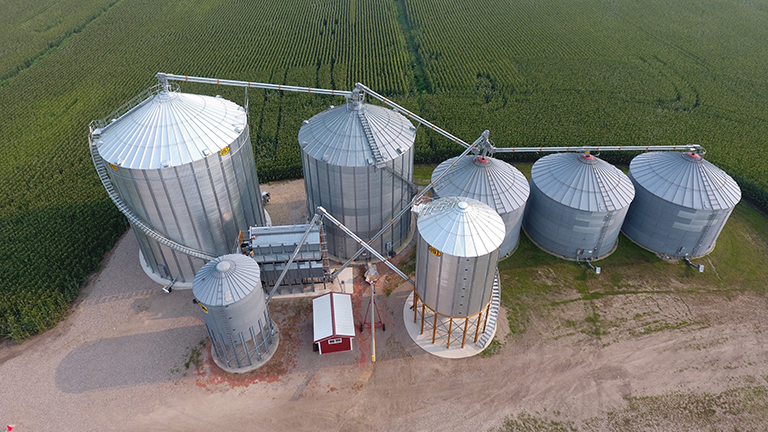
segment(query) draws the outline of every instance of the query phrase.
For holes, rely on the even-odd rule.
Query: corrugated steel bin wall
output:
[[[660,199],[646,190],[633,179],[630,172],[630,179],[635,183],[636,195],[622,229],[627,236],[635,242],[647,249],[672,256],[682,256],[699,257],[707,254],[714,249],[716,241],[719,235],[733,210],[733,208],[714,211],[708,210],[697,210],[677,205]],[[708,227],[705,233],[704,228]]]
[[[556,202],[541,192],[535,184],[531,181],[531,193],[525,209],[526,214],[523,220],[523,227],[531,239],[539,246],[559,256],[571,259],[582,259],[586,258],[599,259],[610,253],[616,243],[622,224],[629,208],[625,207],[613,212],[588,212],[570,208]],[[600,238],[602,230],[606,230],[601,242]],[[583,250],[582,255],[576,256],[579,249]]]
[[[341,222],[363,239],[369,240],[403,208],[410,202],[411,196],[410,186],[386,170],[372,165],[360,167],[332,165],[312,157],[302,151],[305,181],[309,211],[312,215],[318,206],[322,206]],[[350,258],[360,246],[335,226],[325,225],[329,253],[342,258]],[[405,215],[389,230],[374,243],[373,247],[382,253],[386,252],[386,243],[391,241],[392,249],[396,248],[406,240],[410,229],[411,219],[410,215]],[[404,178],[411,179],[413,174],[413,146],[396,158],[388,161],[385,164]]]
[[[119,167],[117,172],[107,164],[106,168],[118,193],[129,207],[141,218],[158,231],[181,244],[215,255],[221,255],[229,253],[240,230],[244,230],[253,225],[264,225],[264,218],[251,142],[247,126],[239,137],[231,144],[229,152],[224,155],[217,153],[188,164],[153,170],[138,170]],[[163,277],[167,276],[161,265],[166,267],[174,278],[181,282],[190,282],[205,262],[159,244],[138,229],[134,229],[143,256],[154,272]]]
[[[460,257],[444,253],[438,257],[428,249],[430,245],[419,234],[417,247],[416,284],[417,292],[422,301],[438,313],[453,317],[467,317],[480,312],[491,300],[493,281],[499,256],[499,248],[490,254],[477,257]]]

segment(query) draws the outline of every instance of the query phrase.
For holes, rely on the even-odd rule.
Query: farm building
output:
[[[318,346],[320,354],[352,350],[352,341],[355,337],[355,329],[351,298],[350,294],[335,292],[331,292],[313,299],[313,314],[314,342]]]

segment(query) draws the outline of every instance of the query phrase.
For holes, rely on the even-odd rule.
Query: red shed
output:
[[[352,350],[352,340],[355,336],[354,319],[352,309],[351,295],[346,293],[331,292],[313,299],[313,311],[314,343],[318,345],[320,354]]]

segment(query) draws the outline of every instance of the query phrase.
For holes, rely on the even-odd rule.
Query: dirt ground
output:
[[[411,341],[402,324],[402,306],[410,290],[390,279],[377,296],[387,332],[377,332],[377,362],[371,363],[370,335],[359,334],[352,352],[320,356],[312,350],[311,300],[276,300],[269,306],[281,332],[281,343],[273,359],[263,368],[247,375],[227,375],[213,365],[200,309],[192,303],[192,291],[175,291],[167,296],[139,268],[137,242],[128,232],[108,255],[101,270],[93,276],[67,319],[54,329],[17,346],[6,344],[0,348],[0,424],[17,424],[15,431],[175,431],[334,430],[483,431],[505,426],[510,430],[645,430],[726,430],[759,431],[768,429],[768,305],[764,297],[748,293],[699,295],[669,294],[615,296],[598,300],[610,333],[599,335],[562,325],[570,314],[583,313],[580,302],[534,310],[524,334],[510,334],[501,311],[498,354],[449,361],[426,354]],[[304,209],[302,181],[268,185],[273,201],[266,206],[276,223],[284,222],[279,205],[293,205],[286,218],[295,217]],[[354,305],[358,323],[368,303],[367,291],[356,277]],[[680,324],[657,329],[636,323],[656,317]]]

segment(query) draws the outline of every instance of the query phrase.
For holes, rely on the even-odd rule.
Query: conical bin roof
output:
[[[260,269],[255,260],[244,255],[238,254],[229,254],[217,258],[205,264],[198,272],[193,281],[193,295],[202,303],[209,306],[225,306],[236,302],[244,298],[256,288],[261,292]]]
[[[346,166],[365,166],[377,164],[359,115],[364,116],[370,129],[381,157],[385,161],[395,159],[413,147],[415,138],[415,129],[406,117],[392,110],[378,106],[363,103],[356,105],[350,104],[333,107],[314,116],[305,122],[299,132],[298,139],[303,151],[313,158],[324,161],[331,165]]]
[[[492,207],[500,214],[511,212],[524,206],[530,193],[530,187],[527,180],[523,174],[513,166],[498,159],[478,156],[474,157],[457,157],[446,160],[435,168],[431,178],[433,183],[444,172],[450,168],[451,164],[455,164],[448,174],[435,184],[434,190],[438,196],[461,196],[476,199]]]
[[[629,206],[634,197],[634,186],[626,175],[614,166],[598,158],[588,154],[572,153],[556,153],[541,158],[533,165],[531,173],[531,182],[544,194],[555,201],[570,208],[588,212],[602,212],[615,211]]]
[[[427,243],[441,252],[460,257],[474,257],[486,255],[494,251],[500,247],[505,237],[505,226],[501,216],[489,206],[479,201],[469,198],[453,196],[441,198],[424,205],[420,210],[417,222],[418,232]]]
[[[126,168],[147,170],[183,165],[206,157],[220,151],[234,142],[247,127],[247,119],[245,110],[237,104],[222,98],[191,94],[172,91],[161,91],[150,96],[138,105],[99,131],[98,151],[105,161]]]
[[[700,210],[720,210],[734,207],[741,200],[741,191],[737,183],[725,172],[695,153],[659,152],[650,152],[636,156],[630,163],[630,175],[638,184],[651,193],[669,202],[685,207]]]

